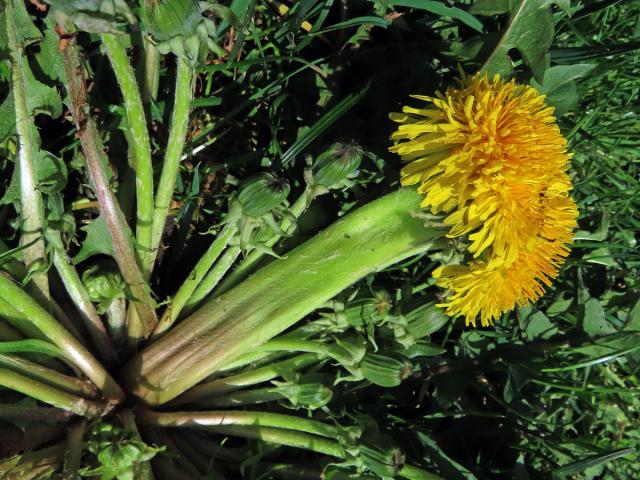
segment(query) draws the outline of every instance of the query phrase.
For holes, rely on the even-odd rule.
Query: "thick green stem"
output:
[[[257,366],[272,362],[283,356],[286,356],[289,351],[305,351],[294,348],[288,351],[286,348],[281,348],[283,341],[289,342],[290,340],[303,341],[315,333],[307,328],[313,323],[309,323],[269,341],[248,353],[243,354],[232,361],[222,366],[219,371],[222,374],[232,371],[250,364]],[[317,343],[316,343],[316,348],[325,348]],[[274,344],[278,348],[271,349]],[[315,353],[325,353],[319,351]],[[300,346],[296,344],[296,347]]]
[[[142,441],[142,438],[140,432],[136,423],[136,419],[132,411],[128,409],[123,409],[120,413],[120,418],[124,429],[132,433],[136,439]],[[153,473],[149,462],[140,462],[136,472],[136,480],[154,480]]]
[[[187,315],[194,311],[207,296],[213,291],[220,281],[233,265],[241,252],[240,247],[234,246],[229,248],[219,260],[212,268],[193,293],[184,307],[184,314]]]
[[[262,426],[221,425],[219,426],[207,426],[209,431],[225,435],[239,436],[245,438],[249,438],[303,449],[340,458],[344,458],[346,455],[343,448],[337,442],[315,435],[307,433],[286,429]]]
[[[248,276],[256,267],[265,255],[265,251],[254,249],[230,274],[221,285],[220,282],[233,265],[241,251],[237,246],[228,250],[194,292],[184,308],[184,314],[187,315],[194,311],[212,291],[217,296],[224,293]],[[309,206],[314,196],[312,189],[307,188],[299,198],[294,203],[290,210],[294,218],[298,218]],[[281,230],[286,233],[292,233],[296,226],[291,218],[285,218],[280,225]],[[275,232],[265,243],[266,247],[272,247],[283,236]]]
[[[32,407],[13,404],[0,404],[0,418],[5,419],[31,423],[55,425],[60,424],[67,424],[74,414],[65,410],[48,407]]]
[[[81,416],[95,417],[104,414],[107,409],[105,404],[94,402],[78,396],[63,391],[40,382],[38,382],[27,376],[19,374],[10,370],[0,368],[0,386],[14,390],[41,401],[62,409],[67,410]]]
[[[181,412],[172,412],[162,413],[142,410],[139,417],[142,424],[159,427],[188,428],[201,428],[222,434],[262,440],[268,442],[300,448],[348,460],[349,455],[337,441],[329,440],[321,437],[337,438],[342,430],[338,427],[316,421],[288,415],[264,412],[241,411]],[[443,480],[441,477],[414,466],[406,465],[397,473],[400,477],[412,480]]]
[[[153,171],[150,144],[145,113],[138,85],[125,48],[117,35],[104,33],[101,37],[121,90],[127,115],[128,126],[135,160],[137,213],[136,228],[137,251],[145,278],[148,279],[151,272],[153,260],[152,239],[153,205]]]
[[[158,323],[153,335],[154,338],[168,330],[175,322],[179,317],[182,310],[188,303],[194,292],[205,277],[227,245],[230,239],[237,231],[235,224],[229,223],[220,232],[185,280],[172,300],[170,305],[167,309]]]
[[[30,279],[27,283],[25,288],[30,295],[42,305],[49,307],[53,316],[80,340],[84,342],[84,338],[78,328],[79,325],[70,318],[66,314],[55,300],[54,298],[44,296],[42,291],[34,281]],[[27,274],[27,270],[22,262],[14,259],[9,259],[0,265],[0,268],[8,273],[16,280],[23,283]],[[0,241],[0,253],[4,253],[9,250],[5,243]],[[3,338],[3,333],[4,329],[0,326],[0,338]]]
[[[14,4],[10,1],[5,3],[6,34],[11,58],[11,74],[12,92],[15,109],[15,124],[18,137],[18,157],[15,169],[19,169],[20,191],[21,228],[22,232],[21,243],[24,247],[23,256],[27,267],[42,267],[46,258],[43,234],[44,230],[44,209],[41,192],[38,187],[35,164],[35,152],[36,148],[34,136],[36,129],[34,122],[34,117],[27,107],[27,93],[25,70],[28,66],[23,49],[19,42],[15,19]],[[33,281],[44,299],[50,299],[48,276],[46,270],[33,276]]]
[[[282,375],[291,373],[316,363],[321,359],[317,354],[304,354],[279,362],[231,376],[218,379],[202,384],[196,386],[174,400],[170,405],[184,405],[245,387],[265,382]]]
[[[160,179],[156,194],[153,217],[152,238],[152,256],[154,260],[159,248],[175,186],[188,129],[191,106],[193,95],[193,79],[194,75],[193,68],[189,63],[177,58],[177,73],[174,103],[168,140]]]
[[[91,399],[96,399],[97,393],[95,387],[87,382],[75,377],[72,377],[17,356],[6,354],[0,354],[0,368],[8,369],[71,394]]]
[[[336,438],[340,432],[340,428],[332,425],[325,424],[321,422],[295,416],[267,412],[247,411],[168,412],[157,412],[146,410],[140,410],[138,418],[142,424],[159,427],[204,428],[219,426],[238,425],[276,427],[314,434],[330,438]]]
[[[139,267],[131,244],[129,228],[112,191],[102,166],[102,157],[104,153],[101,140],[94,121],[90,114],[83,69],[80,60],[80,56],[75,37],[72,37],[63,52],[65,69],[70,105],[89,172],[100,207],[100,211],[107,225],[115,253],[114,257],[133,297],[132,302],[138,314],[137,321],[128,325],[130,337],[136,341],[149,335],[157,322],[153,301],[149,288]]]
[[[229,392],[225,394],[211,398],[206,398],[196,403],[199,408],[221,408],[236,407],[280,401],[286,401],[295,387],[282,386],[284,387],[272,387],[249,389]]]
[[[41,478],[50,478],[52,473],[57,470],[62,462],[64,453],[63,445],[56,445],[37,451],[30,451],[22,453],[17,457],[0,460],[0,477],[4,480],[35,480]]]
[[[104,368],[78,340],[65,329],[45,310],[9,278],[3,274],[0,274],[0,297],[20,314],[24,321],[29,321],[36,329],[64,352],[67,359],[79,368],[103,393],[109,402],[118,402],[125,396],[118,385]]]
[[[221,295],[239,283],[251,273],[254,271],[257,265],[264,256],[266,252],[258,250],[253,250],[234,270],[215,291],[216,295]],[[292,214],[295,218],[299,218],[307,209],[311,203],[314,197],[313,189],[307,187],[302,194],[290,208]],[[284,218],[280,226],[281,230],[289,235],[294,232],[296,226],[290,218]],[[266,246],[272,247],[282,236],[275,233],[269,240],[265,242]]]
[[[84,325],[92,339],[101,359],[110,364],[115,364],[118,360],[114,346],[84,284],[71,262],[65,251],[58,231],[51,231],[48,236],[50,243],[53,245],[54,251],[53,257],[54,265],[70,297],[79,313]]]
[[[438,229],[425,226],[424,221],[412,214],[419,211],[419,196],[413,189],[401,189],[355,210],[322,232],[287,254],[286,258],[274,261],[225,294],[209,301],[205,305],[135,357],[126,365],[121,374],[130,391],[152,406],[165,403],[217,371],[221,367],[242,354],[264,343],[300,320],[346,288],[368,274],[430,249],[442,234]]]
[[[63,470],[62,476],[62,480],[77,480],[80,478],[78,470],[80,469],[83,449],[83,439],[85,432],[87,423],[85,419],[80,419],[70,426],[67,436]]]
[[[148,35],[143,34],[143,53],[139,68],[143,68],[143,78],[141,82],[142,86],[142,95],[144,104],[147,105],[156,99],[159,86],[160,54],[155,44]]]

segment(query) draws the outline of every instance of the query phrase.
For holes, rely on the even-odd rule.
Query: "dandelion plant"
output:
[[[627,18],[638,9],[627,2],[590,3],[480,0],[471,2],[353,1],[45,0],[0,0],[0,478],[9,479],[392,479],[554,478],[586,472],[586,478],[636,478],[636,448],[638,303],[633,219],[634,195],[603,193],[599,182],[637,190],[633,159],[614,168],[600,158],[605,150],[633,156],[635,123],[621,133],[612,117],[626,123],[633,105],[614,92],[637,93],[634,31]],[[587,49],[600,20],[620,31],[619,44],[605,51]],[[604,106],[589,96],[610,81],[611,111],[601,125],[592,119]],[[613,74],[610,55],[618,55],[625,75]],[[628,403],[623,411],[608,399],[614,395]]]

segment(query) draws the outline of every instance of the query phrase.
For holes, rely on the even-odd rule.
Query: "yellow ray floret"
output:
[[[556,275],[568,252],[577,218],[576,205],[569,195],[571,184],[567,171],[570,155],[566,151],[566,142],[555,121],[552,108],[546,105],[543,97],[532,87],[477,74],[463,79],[460,88],[449,88],[444,96],[438,92],[437,97],[413,96],[428,103],[424,108],[403,107],[403,113],[392,113],[389,118],[401,124],[391,137],[394,143],[390,151],[399,154],[406,164],[401,172],[402,185],[418,185],[417,191],[425,195],[421,205],[435,213],[444,213],[449,238],[462,237],[468,242],[469,263],[465,265],[442,266],[434,272],[438,284],[450,292],[443,306],[450,316],[465,316],[467,324],[475,325],[479,316],[483,326],[489,325],[503,313],[519,305],[525,305],[538,299]]]

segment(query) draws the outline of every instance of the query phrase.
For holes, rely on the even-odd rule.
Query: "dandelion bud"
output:
[[[376,434],[372,435],[367,435],[362,441],[360,448],[360,459],[364,467],[376,474],[384,478],[394,478],[403,466],[405,457],[402,451],[390,436],[382,434]]]
[[[171,51],[181,58],[185,57],[193,61],[198,60],[201,45],[206,45],[207,30],[200,27],[200,23],[207,21],[202,15],[202,11],[198,2],[194,0],[161,0],[163,1],[145,2],[141,10],[144,27],[154,40],[158,42],[158,48],[163,54]]]
[[[448,318],[441,309],[437,307],[432,303],[427,303],[416,308],[405,315],[407,323],[407,331],[416,339],[420,339],[432,334],[440,329],[448,322]]]
[[[290,401],[295,406],[303,406],[312,409],[320,408],[328,404],[333,395],[333,391],[327,386],[328,378],[320,375],[315,375],[311,374],[304,377],[297,384],[289,385],[284,385],[277,390]]]
[[[381,325],[387,318],[392,305],[391,298],[387,291],[379,290],[370,298],[363,298],[352,301],[347,305],[343,313],[347,322],[352,326],[357,327],[370,324],[375,325]]]
[[[361,362],[366,352],[366,342],[364,338],[360,336],[353,337],[342,339],[336,338],[336,343],[329,348],[328,355],[342,365],[348,367],[355,367]]]
[[[368,353],[364,358],[360,366],[364,378],[376,385],[384,387],[396,387],[411,374],[413,367],[409,360],[399,354],[389,353],[382,354],[374,353]]]
[[[127,22],[132,24],[136,22],[136,18],[129,8],[124,0],[46,0],[54,9],[61,12],[68,17],[79,29],[93,33],[119,33],[118,27],[118,20],[123,19]]]
[[[260,217],[268,213],[276,207],[280,206],[287,199],[290,189],[288,182],[283,179],[275,177],[267,173],[261,173],[245,181],[240,187],[236,198],[242,208],[244,214],[251,217]]]
[[[312,168],[314,184],[328,189],[337,188],[343,185],[348,179],[352,178],[357,174],[357,170],[360,165],[363,155],[357,144],[336,142],[328,149],[318,156]]]
[[[114,299],[124,297],[125,293],[125,284],[117,267],[112,262],[100,262],[90,267],[83,273],[82,278],[92,301],[99,304],[99,311],[104,312]]]

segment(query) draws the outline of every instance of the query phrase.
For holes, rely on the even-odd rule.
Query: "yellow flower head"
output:
[[[490,81],[486,75],[477,74],[470,77],[464,76],[460,88],[448,88],[445,95],[438,93],[436,98],[417,95],[413,97],[428,102],[424,108],[403,107],[403,113],[392,113],[389,118],[401,124],[391,137],[395,144],[389,150],[398,154],[406,164],[401,172],[401,184],[406,185],[418,184],[418,192],[425,195],[421,206],[430,208],[431,212],[448,214],[444,221],[449,228],[448,237],[468,239],[468,251],[472,258],[467,265],[440,266],[434,273],[438,284],[450,292],[443,306],[450,316],[466,316],[466,324],[475,324],[479,315],[483,326],[489,325],[505,311],[537,300],[556,275],[568,252],[576,222],[577,208],[570,195],[571,183],[567,171],[570,155],[566,151],[566,143],[555,121],[552,108],[545,105],[544,99],[533,87],[502,81],[497,75]]]

